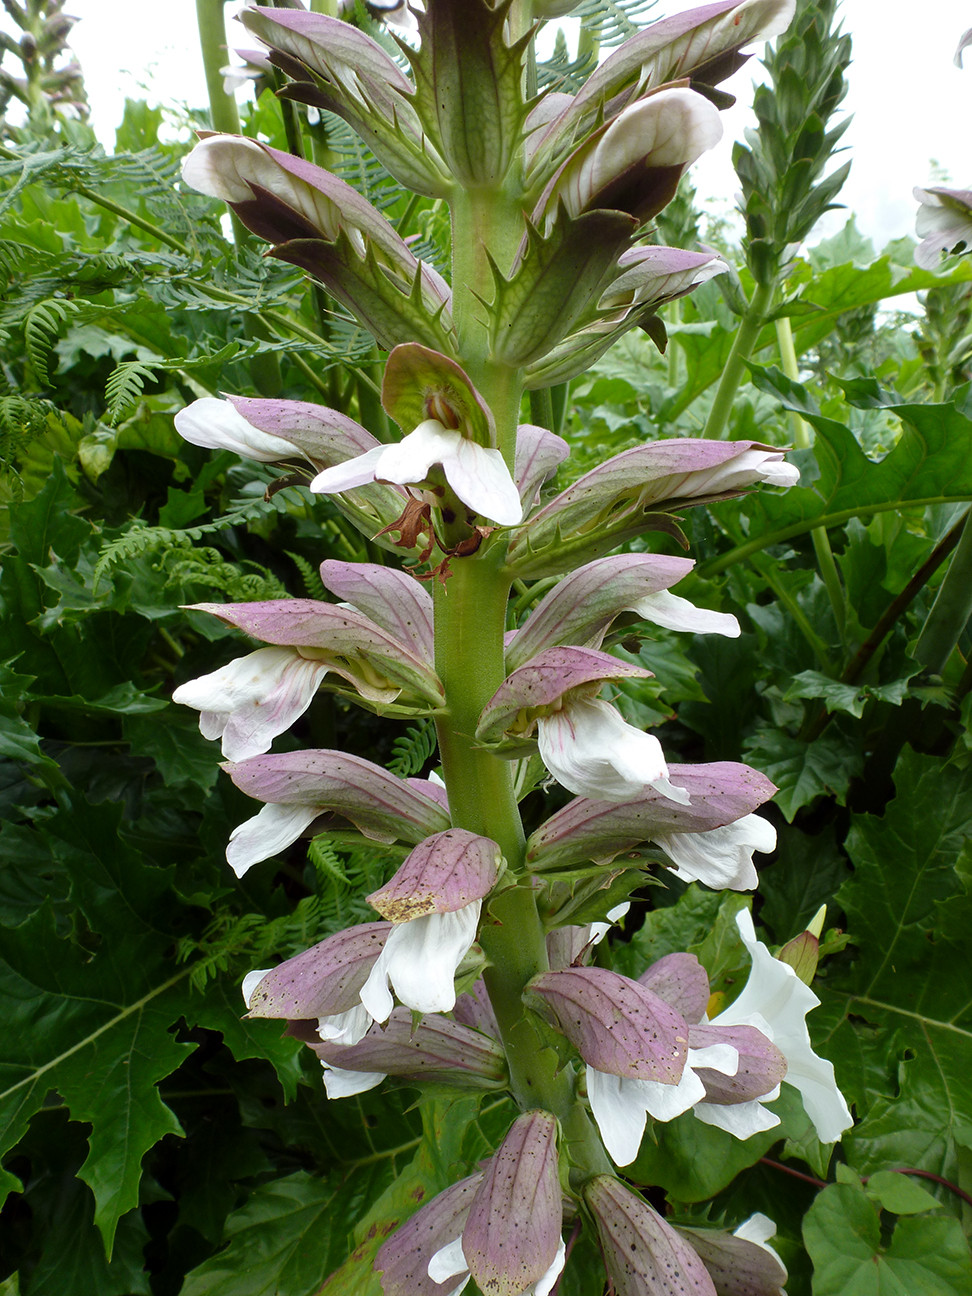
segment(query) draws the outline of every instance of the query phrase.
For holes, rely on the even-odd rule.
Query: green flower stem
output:
[[[512,1092],[522,1109],[543,1108],[565,1121],[575,1105],[573,1069],[562,1066],[557,1047],[560,1037],[538,1017],[524,1009],[522,995],[529,980],[548,969],[545,933],[533,887],[521,876],[525,840],[514,788],[512,763],[477,744],[475,735],[482,710],[506,676],[504,642],[511,575],[505,568],[505,546],[499,538],[487,539],[476,556],[452,559],[450,576],[434,588],[435,665],[447,699],[445,712],[437,719],[439,745],[453,824],[496,840],[508,865],[505,885],[490,902],[480,930],[480,942],[489,962],[484,978],[508,1058]],[[494,415],[497,445],[512,468],[522,392],[521,372],[490,361],[489,312],[483,301],[491,301],[493,283],[490,256],[504,273],[512,263],[523,232],[523,218],[512,180],[508,189],[457,190],[453,198],[453,312],[462,363]]]
[[[817,526],[810,532],[820,574],[825,586],[841,639],[844,637],[846,624],[845,597],[826,528]],[[787,377],[794,381],[798,381],[799,371],[789,316],[776,320],[776,328],[779,344],[783,370]],[[798,449],[810,448],[810,437],[807,425],[796,411],[790,411],[790,419],[794,443]]]
[[[769,310],[775,290],[775,282],[756,284],[749,304],[741,320],[716,392],[716,396],[702,435],[710,439],[725,439],[729,415],[743,375],[744,363],[753,352],[766,315]]]

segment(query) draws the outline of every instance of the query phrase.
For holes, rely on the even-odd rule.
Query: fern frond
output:
[[[307,597],[318,601],[326,591],[317,569],[300,555],[289,550],[285,553],[292,560],[299,570]]]
[[[437,740],[434,723],[430,718],[426,717],[407,727],[406,732],[395,739],[392,746],[392,757],[388,764],[389,771],[399,777],[406,778],[419,774],[435,752]]]
[[[77,316],[80,308],[77,303],[63,299],[50,299],[37,305],[29,311],[25,323],[25,345],[28,358],[39,383],[45,386],[49,381],[48,363],[51,351],[65,323]]]
[[[572,14],[581,18],[584,26],[601,45],[610,46],[618,44],[635,34],[645,26],[648,12],[656,6],[658,0],[582,0]]]

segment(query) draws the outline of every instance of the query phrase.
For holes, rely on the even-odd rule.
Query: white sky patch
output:
[[[854,41],[854,60],[849,72],[849,91],[842,110],[854,118],[843,140],[854,166],[840,198],[847,210],[829,214],[817,234],[833,234],[854,211],[860,227],[880,247],[889,240],[914,233],[913,186],[947,182],[959,187],[972,185],[972,149],[967,126],[972,108],[972,48],[963,72],[952,61],[957,42],[971,21],[969,0],[857,0],[855,0],[843,0],[843,25]],[[194,0],[126,0],[122,17],[117,0],[72,0],[69,11],[79,19],[70,41],[83,69],[97,135],[110,149],[126,97],[145,98],[164,107],[175,105],[203,106],[206,99],[201,57],[198,49]],[[725,86],[740,100],[724,117],[726,133],[721,144],[692,168],[701,206],[715,216],[732,216],[738,184],[731,166],[731,143],[755,122],[748,103],[759,60],[754,59]],[[228,22],[230,47],[252,47],[256,43],[237,22]],[[656,11],[659,17],[693,6],[662,0]],[[548,25],[551,35],[559,24],[570,30],[570,19]],[[11,23],[5,15],[1,23],[9,31]]]

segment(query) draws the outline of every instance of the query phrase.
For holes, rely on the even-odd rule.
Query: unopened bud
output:
[[[825,904],[818,911],[805,930],[785,944],[777,955],[778,960],[792,967],[798,977],[807,985],[811,985],[818,965],[820,937],[822,932],[827,910]]]

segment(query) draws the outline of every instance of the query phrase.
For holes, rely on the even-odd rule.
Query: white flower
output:
[[[770,852],[776,847],[776,830],[768,821],[756,814],[748,814],[732,823],[707,831],[695,833],[654,833],[652,839],[675,863],[674,874],[685,881],[700,881],[710,888],[742,890],[756,888],[758,877],[752,858],[753,851]]]
[[[259,429],[248,422],[229,400],[205,396],[176,413],[174,421],[176,429],[183,438],[192,444],[210,449],[227,450],[254,461],[272,463],[301,456],[301,452],[294,443]]]
[[[678,804],[689,804],[689,796],[685,789],[674,786],[668,779],[668,768],[658,739],[629,725],[607,701],[575,695],[566,698],[562,708],[538,719],[538,744],[541,757],[547,769],[568,790],[588,798],[619,802],[638,799],[649,786]]]
[[[458,1277],[460,1281],[457,1286],[451,1288],[442,1296],[459,1296],[470,1279],[469,1267],[462,1248],[462,1239],[461,1235],[434,1253],[429,1262],[427,1272],[433,1282],[441,1284]],[[566,1246],[561,1240],[554,1260],[547,1272],[535,1283],[529,1285],[519,1296],[549,1296],[564,1267],[566,1258]]]
[[[263,806],[259,813],[232,829],[226,851],[226,859],[238,877],[242,877],[251,866],[281,852],[298,839],[302,832],[324,811],[318,805],[269,803]]]
[[[172,694],[172,701],[200,710],[200,731],[207,739],[222,738],[222,754],[230,761],[241,761],[268,751],[274,738],[285,731],[308,708],[328,670],[327,664],[291,647],[268,646],[236,659],[212,673],[180,685]]]
[[[662,590],[645,596],[632,603],[627,610],[652,623],[669,629],[697,633],[714,633],[734,638],[741,634],[739,623],[734,615],[697,607],[689,601],[666,590]]]
[[[360,993],[361,1002],[377,1022],[387,1021],[394,1004],[390,986],[401,1003],[417,1012],[449,1012],[455,1005],[455,976],[457,968],[475,940],[481,909],[481,899],[455,911],[429,914],[398,924],[390,934]]]
[[[689,1050],[682,1076],[677,1084],[668,1084],[658,1081],[636,1079],[603,1072],[587,1065],[587,1089],[591,1110],[605,1147],[618,1166],[630,1164],[637,1157],[649,1113],[655,1120],[667,1122],[700,1103],[706,1097],[704,1084],[695,1073],[695,1068],[708,1068],[730,1076],[735,1075],[739,1062],[738,1051],[729,1044],[722,1043]]]
[[[833,1065],[814,1054],[805,1020],[806,1013],[821,1003],[813,991],[802,982],[790,966],[773,957],[768,948],[756,939],[751,914],[743,909],[736,917],[737,926],[752,960],[752,969],[746,985],[737,999],[711,1022],[717,1026],[752,1025],[769,1038],[783,1054],[787,1064],[785,1080],[800,1092],[804,1107],[822,1143],[833,1143],[853,1122],[849,1109],[836,1084]],[[717,1104],[707,1104],[706,1114],[697,1113],[710,1123],[722,1123],[711,1118]],[[725,1106],[718,1106],[720,1114],[733,1110]],[[775,1091],[760,1100],[770,1102]],[[753,1112],[752,1117],[759,1120],[759,1113]],[[742,1108],[752,1104],[738,1104]]]
[[[915,251],[915,262],[919,267],[929,270],[937,270],[943,253],[956,253],[969,250],[972,245],[972,192],[939,187],[924,189],[916,187],[912,192],[920,204],[916,219],[916,232],[922,241]]]
[[[358,1095],[379,1086],[386,1077],[382,1072],[354,1072],[335,1067],[322,1061],[324,1083],[328,1098],[333,1099]]]
[[[311,492],[336,493],[376,481],[401,485],[426,483],[433,465],[440,465],[449,485],[457,497],[476,513],[503,526],[514,526],[522,520],[522,509],[518,490],[500,452],[480,445],[456,431],[447,429],[435,419],[426,419],[399,442],[375,447],[361,455],[324,470],[310,484]]]

